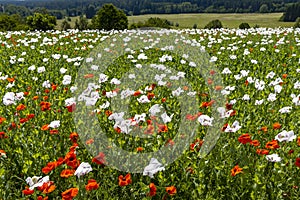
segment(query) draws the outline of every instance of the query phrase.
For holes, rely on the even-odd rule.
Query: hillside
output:
[[[128,15],[151,14],[167,14],[190,13],[237,13],[278,12],[284,12],[288,4],[298,2],[298,0],[25,0],[21,1],[11,0],[1,0],[1,4],[13,4],[23,6],[32,9],[39,7],[44,7],[50,10],[63,10],[70,11],[75,14],[79,14],[89,7],[97,9],[106,3],[111,3],[125,11]]]

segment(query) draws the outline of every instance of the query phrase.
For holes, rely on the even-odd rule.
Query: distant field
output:
[[[239,24],[243,22],[247,22],[251,27],[257,25],[261,27],[272,27],[270,28],[279,27],[292,27],[294,24],[294,22],[280,22],[279,19],[282,15],[282,13],[259,14],[255,13],[247,14],[214,14],[204,13],[198,14],[154,14],[148,15],[128,16],[129,24],[136,23],[140,21],[145,21],[151,17],[157,17],[164,18],[174,23],[174,26],[177,22],[179,24],[179,28],[192,28],[196,23],[198,28],[203,28],[210,21],[215,19],[219,19],[222,23],[223,27],[232,28],[238,28]],[[75,24],[75,20],[80,17],[71,17],[71,22],[70,22],[72,29]],[[57,29],[60,29],[60,26],[63,20],[57,20]]]
[[[139,21],[144,21],[151,17],[157,17],[164,18],[174,23],[174,26],[177,22],[180,28],[192,28],[195,23],[198,28],[203,28],[208,22],[212,20],[219,19],[222,23],[224,27],[231,28],[238,28],[239,24],[243,22],[248,22],[251,27],[257,24],[261,27],[290,27],[294,25],[294,23],[288,22],[280,22],[278,21],[282,14],[283,13],[260,14],[254,13],[256,14],[214,14],[203,13],[199,14],[169,14],[153,15],[149,15],[129,16],[128,18],[130,24],[135,23]]]

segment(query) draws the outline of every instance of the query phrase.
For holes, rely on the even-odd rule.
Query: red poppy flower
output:
[[[124,177],[123,175],[120,175],[118,179],[119,181],[119,186],[126,186],[132,183],[131,176],[129,173]]]
[[[269,142],[267,142],[266,147],[268,149],[276,149],[280,147],[278,144],[278,141],[277,140],[273,140]]]
[[[243,144],[246,144],[251,142],[252,140],[251,141],[251,136],[247,133],[242,135],[238,138],[238,141]]]
[[[45,174],[47,174],[56,168],[57,165],[56,162],[51,162],[47,163],[47,164],[43,169],[42,167],[42,172]]]
[[[75,171],[76,170],[70,169],[65,169],[61,171],[60,176],[64,178],[67,178],[74,175]]]
[[[74,132],[72,132],[69,137],[72,142],[75,143],[76,143],[79,136],[78,133]]]
[[[85,187],[87,191],[94,190],[98,188],[99,188],[99,184],[95,181],[97,180],[91,179],[87,181],[89,182],[88,183]]]
[[[281,124],[277,122],[273,124],[273,129],[280,129],[281,128]]]
[[[106,161],[105,160],[105,154],[102,152],[100,152],[97,156],[92,159],[92,163],[93,162],[100,165],[104,165]]]
[[[148,194],[148,196],[152,196],[151,197],[156,195],[157,188],[156,187],[154,183],[150,183],[149,187],[150,191]]]
[[[232,170],[231,168],[231,176],[235,176],[240,173],[242,173],[242,170],[244,169],[240,168],[237,164]]]
[[[158,133],[164,132],[168,132],[168,128],[167,125],[163,124],[159,124],[158,127]]]
[[[27,188],[21,192],[25,195],[30,195],[34,193],[34,190],[29,190],[31,189]]]
[[[176,194],[177,192],[176,187],[172,186],[168,187],[166,187],[166,192],[170,195],[172,196]]]
[[[268,155],[269,154],[269,150],[261,149],[257,149],[256,152],[258,155]]]
[[[300,167],[300,158],[296,158],[295,165],[298,167]]]
[[[260,145],[260,142],[257,140],[252,140],[250,143],[251,145],[256,146],[256,147]]]
[[[2,124],[5,120],[6,122],[6,118],[2,117],[0,117],[0,124]]]
[[[78,188],[71,188],[61,193],[62,196],[62,200],[72,200],[76,195],[77,197],[78,192]]]
[[[25,109],[27,107],[25,105],[21,104],[17,106],[16,109],[17,111],[21,111]]]

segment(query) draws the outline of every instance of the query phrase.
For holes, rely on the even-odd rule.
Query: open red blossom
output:
[[[67,178],[74,175],[75,171],[76,170],[70,169],[65,169],[61,171],[60,176],[64,178]]]
[[[87,191],[94,190],[98,189],[99,188],[99,184],[95,181],[97,180],[91,179],[87,181],[89,182],[88,183],[85,187]]]
[[[79,136],[78,133],[74,132],[72,132],[69,137],[72,142],[75,143],[76,143]]]
[[[251,145],[256,146],[256,147],[260,145],[260,142],[257,140],[252,140],[250,143]]]
[[[273,124],[273,129],[280,129],[281,128],[281,124],[277,122]]]
[[[67,190],[63,192],[62,192],[61,196],[62,194],[62,200],[72,200],[76,195],[77,197],[78,192],[78,188],[71,188]]]
[[[120,175],[118,179],[119,181],[119,186],[122,186],[120,187],[125,186],[126,186],[132,183],[131,176],[129,173],[125,176],[121,175]]]
[[[0,117],[0,124],[2,124],[5,120],[6,122],[6,118],[2,117]]]
[[[269,150],[261,149],[257,149],[256,152],[258,155],[268,155],[269,154]]]
[[[51,109],[50,106],[51,108],[51,103],[42,101],[40,104],[41,108],[42,111],[46,111]]]
[[[102,152],[100,152],[97,156],[92,159],[92,163],[93,162],[100,165],[104,165],[106,161],[105,160],[105,154]]]
[[[47,163],[47,164],[43,169],[42,167],[42,172],[45,174],[47,174],[56,168],[57,166],[56,162],[51,162]]]
[[[252,140],[251,141],[251,136],[247,133],[242,135],[238,138],[238,141],[243,144],[246,144],[251,142]]]
[[[242,173],[243,169],[238,166],[240,165],[236,165],[232,170],[231,168],[231,176],[235,176],[240,173]]]
[[[48,200],[48,196],[45,197],[39,196],[38,195],[37,200]]]
[[[66,107],[68,110],[68,112],[72,112],[76,110],[76,104],[75,103],[69,106],[66,106]]]
[[[0,132],[0,138],[8,138],[8,136],[4,134],[6,133],[4,132]]]
[[[277,140],[273,140],[269,142],[267,142],[266,147],[268,149],[276,149],[280,147],[278,144],[278,141]]]
[[[168,128],[167,125],[163,124],[159,124],[158,127],[158,133],[164,132],[168,132]]]
[[[35,114],[28,114],[26,115],[27,119],[31,119],[34,118]]]
[[[74,168],[72,169],[76,169],[80,164],[79,160],[77,160],[76,155],[74,151],[71,151],[67,153],[65,157],[65,162],[68,166]]]
[[[298,167],[300,167],[300,158],[296,158],[295,165]]]
[[[156,195],[157,188],[156,187],[154,183],[150,183],[149,187],[150,191],[148,194],[148,196],[151,196],[152,197]]]
[[[32,190],[28,188],[27,188],[21,192],[25,195],[30,195],[34,193],[34,190]]]
[[[21,111],[25,109],[27,107],[23,104],[21,104],[17,106],[16,109],[17,111]]]
[[[169,186],[171,187],[166,187],[166,192],[170,195],[172,196],[176,194],[177,192],[176,187],[174,186]]]

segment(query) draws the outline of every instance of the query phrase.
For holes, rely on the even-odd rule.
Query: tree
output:
[[[28,25],[27,27],[24,21],[21,17],[21,16],[17,14],[9,15],[5,14],[1,14],[0,17],[0,31],[12,31],[27,30],[29,29]]]
[[[249,29],[250,27],[251,26],[247,23],[242,23],[239,25],[239,29]]]
[[[294,28],[300,28],[300,17],[298,17],[295,24],[294,23]]]
[[[213,20],[208,23],[204,28],[207,29],[213,29],[222,28],[223,27],[221,21],[217,19],[218,20]]]
[[[71,26],[69,22],[65,19],[62,23],[61,26],[61,30],[67,31],[65,30],[71,29]]]
[[[48,15],[49,14],[34,13],[34,15],[32,16],[28,16],[26,19],[26,21],[31,30],[44,30],[42,31],[49,30],[54,29],[54,28],[56,25],[56,17]]]
[[[269,9],[267,5],[266,4],[262,4],[260,7],[259,12],[262,13],[268,13],[269,11]]]
[[[92,17],[94,17],[96,13],[96,11],[95,6],[90,4],[90,5],[87,6],[85,12],[85,14],[87,19],[92,19]]]
[[[281,21],[290,22],[294,22],[299,16],[300,18],[300,2],[293,4],[287,8],[286,12],[283,15],[280,19]]]
[[[79,19],[80,20],[76,19],[74,29],[84,30],[88,29],[88,19],[85,17],[81,15]]]
[[[127,17],[124,12],[116,8],[116,7],[111,4],[105,4],[97,13],[92,19],[92,24],[93,28],[99,29],[110,30],[114,29],[119,30],[127,29],[128,27],[128,21]]]

